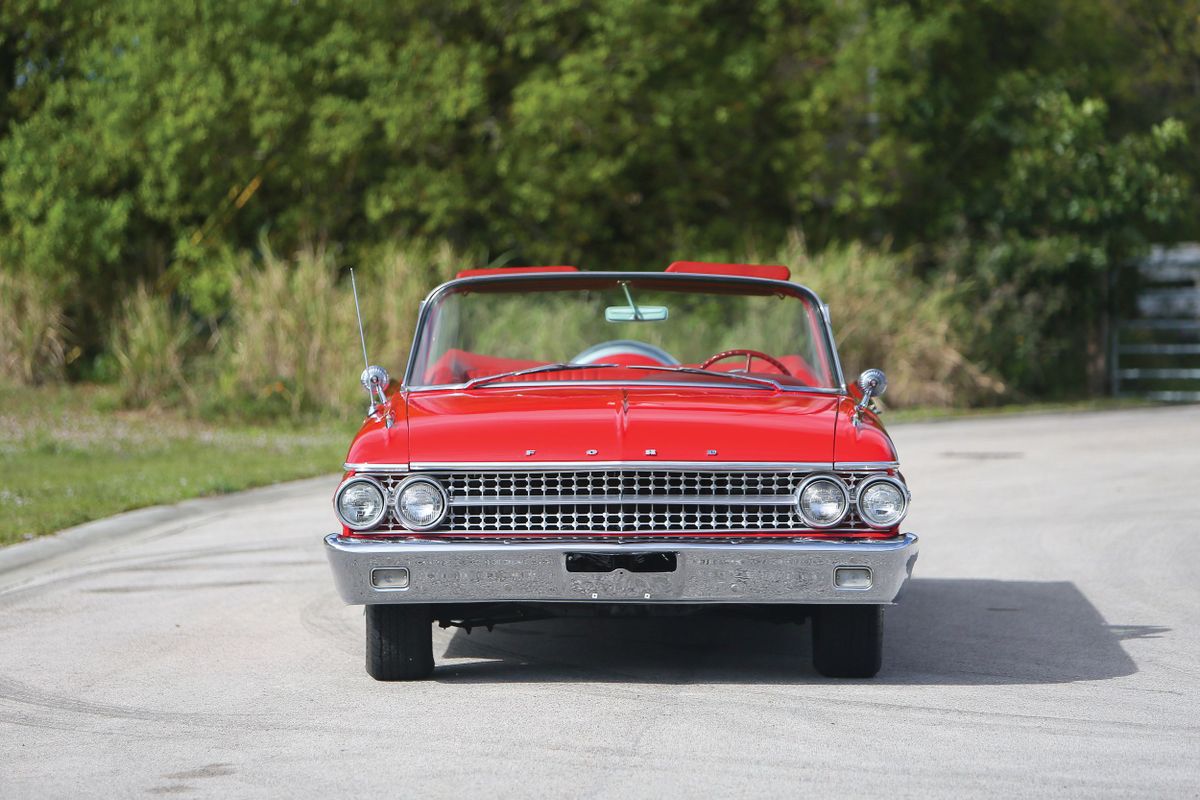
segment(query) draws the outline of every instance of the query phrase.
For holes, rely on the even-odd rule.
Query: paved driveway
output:
[[[714,619],[538,622],[487,631],[437,631],[435,678],[424,684],[378,684],[362,672],[362,609],[343,607],[335,596],[320,547],[321,534],[332,527],[330,478],[187,505],[186,521],[152,523],[133,534],[0,576],[0,797],[189,795],[198,796],[546,797],[787,796],[1129,795],[1196,796],[1200,789],[1200,601],[1195,574],[1200,558],[1200,407],[1075,415],[1018,417],[899,426],[894,431],[915,500],[907,528],[922,534],[922,553],[906,596],[888,612],[884,669],[875,681],[830,682],[812,672],[807,628]]]

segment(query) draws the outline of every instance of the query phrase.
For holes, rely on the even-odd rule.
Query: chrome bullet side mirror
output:
[[[862,398],[856,406],[854,418],[855,424],[860,421],[862,412],[870,406],[871,400],[875,397],[882,396],[886,391],[888,383],[885,373],[881,369],[871,368],[862,372],[858,380],[858,385],[862,392]]]

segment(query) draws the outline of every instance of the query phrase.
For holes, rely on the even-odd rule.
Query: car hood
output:
[[[644,461],[783,462],[832,462],[839,398],[831,395],[739,389],[683,389],[602,387],[492,388],[482,390],[422,392],[408,395],[406,405],[408,457],[412,463]]]

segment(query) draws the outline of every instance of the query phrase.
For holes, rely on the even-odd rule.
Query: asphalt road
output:
[[[186,522],[166,522],[0,576],[0,797],[123,796],[621,797],[1076,795],[1197,796],[1200,790],[1200,598],[1195,572],[1200,560],[1200,407],[1062,416],[1038,416],[899,426],[894,431],[915,501],[906,527],[922,535],[922,553],[908,591],[886,615],[885,667],[875,681],[822,680],[811,669],[807,627],[706,620],[558,621],[434,635],[439,667],[427,684],[379,684],[364,675],[362,609],[344,607],[334,593],[319,541],[333,521],[328,502],[334,482],[324,479],[186,506]]]

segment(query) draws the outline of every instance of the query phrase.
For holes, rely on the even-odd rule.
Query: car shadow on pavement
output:
[[[1046,684],[1108,679],[1133,674],[1138,669],[1121,644],[1125,639],[1158,637],[1169,631],[1163,627],[1109,625],[1073,583],[963,579],[912,579],[897,605],[885,612],[884,666],[875,683],[945,685]],[[454,682],[603,682],[610,681],[683,684],[724,683],[818,683],[827,681],[812,670],[809,625],[775,624],[737,616],[702,616],[676,618],[558,619],[499,626],[493,630],[453,631],[433,679]]]

